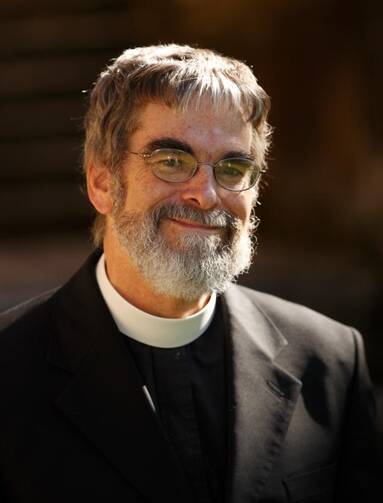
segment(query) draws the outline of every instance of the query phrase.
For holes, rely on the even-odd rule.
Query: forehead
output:
[[[195,151],[204,150],[236,149],[250,151],[252,135],[252,128],[250,123],[246,121],[241,113],[229,110],[227,106],[217,109],[209,100],[200,101],[198,108],[192,102],[186,110],[172,107],[160,102],[150,102],[141,107],[137,114],[137,127],[130,139],[130,148],[140,148],[153,141],[162,137],[168,137],[178,139],[188,143]]]

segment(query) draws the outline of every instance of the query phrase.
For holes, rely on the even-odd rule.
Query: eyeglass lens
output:
[[[195,173],[198,163],[194,156],[184,151],[172,149],[159,149],[151,153],[147,158],[147,160],[151,166],[154,174],[162,180],[170,182],[184,182],[191,178]],[[256,182],[260,173],[259,169],[252,160],[244,158],[231,158],[221,160],[214,165],[214,172],[217,183],[226,189],[237,191],[246,190],[252,187]]]

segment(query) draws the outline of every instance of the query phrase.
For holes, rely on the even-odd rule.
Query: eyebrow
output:
[[[170,137],[163,137],[154,140],[148,143],[145,147],[145,151],[149,152],[153,152],[154,150],[166,148],[169,149],[175,149],[182,150],[191,154],[194,155],[194,152],[191,146],[187,143],[183,141],[176,138]]]
[[[169,149],[176,149],[184,151],[189,153],[195,155],[194,151],[191,145],[182,140],[172,137],[163,137],[154,140],[148,143],[145,147],[145,151],[149,153],[153,152],[154,150],[166,148]],[[242,158],[253,159],[253,156],[247,152],[240,150],[233,150],[225,153],[220,159],[233,158]]]
[[[229,158],[241,158],[252,159],[253,161],[254,157],[249,153],[244,151],[236,150],[234,151],[230,151],[226,153],[225,154],[222,158],[222,159]]]

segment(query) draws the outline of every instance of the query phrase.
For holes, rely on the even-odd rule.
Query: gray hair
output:
[[[170,44],[127,49],[101,73],[94,86],[90,95],[89,107],[85,119],[84,168],[85,172],[90,162],[102,163],[118,180],[120,168],[125,159],[129,137],[136,130],[140,107],[149,102],[160,101],[169,106],[185,110],[192,104],[198,108],[203,98],[209,98],[216,109],[226,106],[239,112],[252,124],[253,132],[252,151],[260,167],[266,168],[266,157],[270,143],[271,129],[267,122],[270,100],[249,67],[244,63],[232,58],[226,57],[212,50],[195,48],[184,45]],[[93,229],[93,235],[96,246],[101,244],[105,229],[105,217],[98,214]]]

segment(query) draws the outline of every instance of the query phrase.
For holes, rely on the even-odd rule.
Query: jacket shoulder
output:
[[[309,307],[283,299],[274,295],[262,292],[246,287],[238,285],[231,285],[232,288],[237,289],[239,295],[244,296],[248,299],[259,309],[266,315],[282,322],[288,326],[292,326],[295,328],[300,325],[308,325],[313,329],[319,326],[322,331],[324,327],[335,329],[349,329],[351,328]]]
[[[11,326],[13,323],[20,319],[27,314],[34,311],[34,309],[43,304],[52,297],[52,296],[59,288],[55,288],[42,293],[15,306],[8,309],[0,314],[0,332]]]
[[[286,339],[291,347],[301,352],[315,354],[332,354],[348,360],[353,360],[355,349],[362,345],[361,335],[356,330],[308,307],[262,292],[238,285],[232,285],[234,296],[238,298],[238,302],[245,301],[264,316]]]
[[[46,357],[51,341],[51,336],[54,330],[54,311],[52,295],[55,291],[49,291],[6,311],[0,315],[0,382],[9,382],[9,393],[16,389],[21,393],[27,386],[35,381],[36,376],[40,376],[46,371]],[[2,386],[3,397],[6,392]],[[30,377],[26,383],[26,376]]]

